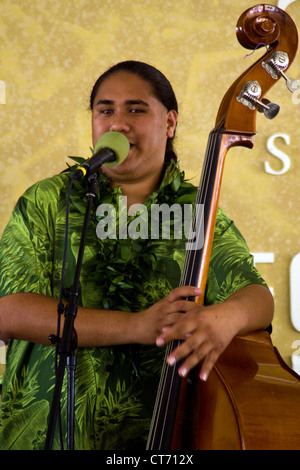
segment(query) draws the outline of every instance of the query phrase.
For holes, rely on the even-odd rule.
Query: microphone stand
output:
[[[79,281],[83,258],[92,203],[97,194],[98,184],[95,172],[88,179],[88,185],[86,193],[87,204],[81,238],[73,285],[70,291],[70,295],[69,302],[65,309],[65,321],[61,340],[51,335],[55,342],[59,341],[58,353],[60,357],[56,378],[55,386],[50,414],[45,446],[45,450],[51,450],[53,441],[56,423],[60,407],[60,400],[65,370],[67,369],[68,388],[67,391],[68,399],[67,412],[67,450],[74,450],[74,422],[75,400],[75,381],[76,359],[75,351],[77,347],[77,335],[74,327],[74,323],[77,313],[77,301],[79,294],[80,285]]]

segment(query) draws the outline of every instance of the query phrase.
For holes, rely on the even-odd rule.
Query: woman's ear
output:
[[[168,112],[167,119],[167,137],[169,138],[173,138],[174,136],[177,124],[178,116],[177,112],[174,110],[172,110]]]

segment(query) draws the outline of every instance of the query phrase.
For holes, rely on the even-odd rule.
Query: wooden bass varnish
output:
[[[272,344],[269,334],[263,330],[235,338],[218,360],[206,382],[199,381],[197,368],[189,374],[188,379],[181,379],[177,373],[178,367],[170,367],[165,363],[162,372],[147,446],[148,450],[169,450],[266,449],[300,449],[300,378],[284,362]],[[199,286],[205,291],[225,158],[229,149],[235,146],[253,147],[253,138],[255,134],[256,112],[263,112],[268,119],[274,119],[280,108],[263,97],[282,76],[291,92],[296,81],[287,78],[285,73],[296,55],[298,40],[295,24],[286,12],[272,5],[261,4],[249,9],[241,15],[236,28],[238,40],[247,49],[263,48],[267,50],[263,56],[238,77],[224,96],[217,114],[215,128],[210,132],[196,203],[205,208],[200,220],[204,227],[204,244],[202,249],[187,251],[180,285]],[[175,341],[167,347],[166,358],[180,342]],[[203,304],[203,297],[190,300]],[[195,214],[194,228],[200,226]]]

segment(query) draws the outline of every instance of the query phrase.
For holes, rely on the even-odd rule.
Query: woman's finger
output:
[[[182,298],[194,297],[198,297],[202,294],[202,290],[199,288],[191,286],[180,286],[171,291],[166,298],[169,302],[173,302]]]

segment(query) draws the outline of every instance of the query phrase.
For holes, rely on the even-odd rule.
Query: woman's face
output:
[[[102,172],[116,183],[135,182],[141,182],[150,175],[160,177],[164,162],[166,143],[168,137],[172,138],[176,129],[177,115],[176,111],[168,111],[164,106],[153,94],[150,84],[133,73],[120,71],[105,79],[99,88],[94,100],[92,112],[92,135],[94,147],[101,135],[109,131],[118,131],[126,136],[130,144],[130,150],[128,156],[120,165],[113,167],[102,166]]]

